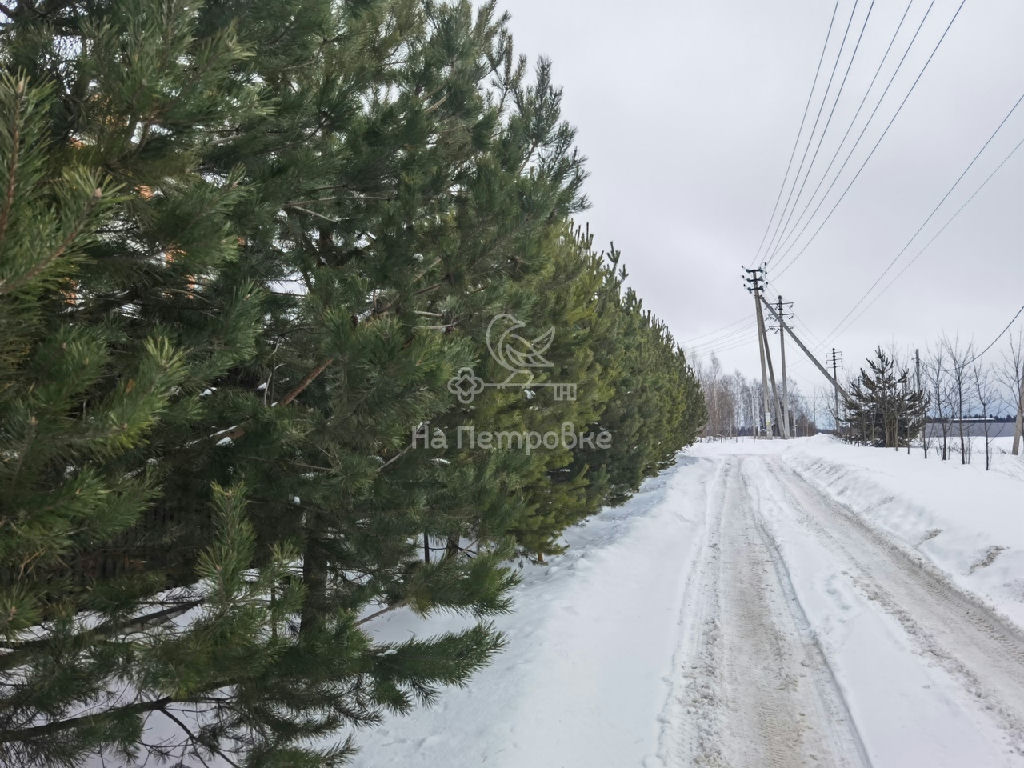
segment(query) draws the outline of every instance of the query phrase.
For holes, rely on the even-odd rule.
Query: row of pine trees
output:
[[[431,699],[446,685],[462,684],[504,644],[487,617],[510,609],[511,559],[556,554],[561,531],[608,504],[621,502],[699,433],[706,411],[693,373],[667,330],[626,286],[618,252],[598,253],[570,218],[584,208],[585,168],[544,61],[531,74],[494,6],[414,0],[10,0],[0,8],[0,765],[80,765],[91,759],[293,767],[338,765],[352,753],[354,729]],[[550,389],[490,388],[463,404],[446,387],[455,372],[470,365],[489,382],[502,376],[483,343],[487,324],[498,313],[513,314],[534,329],[556,328],[543,379],[577,383],[577,398],[556,400]],[[534,451],[412,447],[411,434],[427,423],[434,429],[607,431],[611,446],[565,445]],[[376,644],[368,631],[375,613],[394,610],[463,612],[480,618],[467,632]]]

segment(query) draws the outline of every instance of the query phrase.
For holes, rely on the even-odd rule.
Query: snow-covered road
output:
[[[685,684],[676,700],[677,714],[669,720],[680,724],[673,764],[705,766],[760,766],[865,765],[863,748],[840,689],[796,595],[784,561],[757,508],[757,490],[748,484],[748,464],[764,461],[763,457],[721,459],[707,493],[705,537],[684,606],[685,638],[678,672]]]
[[[567,535],[571,549],[546,567],[526,565],[516,613],[498,620],[509,639],[508,649],[464,690],[444,691],[437,705],[356,735],[363,747],[357,766],[609,766],[855,766],[894,767],[1024,766],[1024,632],[990,605],[989,595],[968,595],[922,553],[866,522],[808,474],[809,460],[798,461],[783,444],[742,443],[701,446],[621,508],[608,510]],[[382,640],[451,629],[462,622],[447,616],[423,620],[397,613],[374,628]],[[1010,492],[1024,490],[1021,481],[978,476]]]
[[[686,613],[690,618],[683,674],[688,680],[678,699],[681,739],[673,763],[683,765],[776,766],[845,765],[902,766],[1024,765],[1024,633],[951,585],[942,575],[875,532],[772,455],[723,456],[708,498],[706,536],[698,567],[700,575],[688,592]]]

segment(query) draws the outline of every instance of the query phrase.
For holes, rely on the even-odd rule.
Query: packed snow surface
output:
[[[626,504],[607,510],[565,534],[568,551],[543,565],[524,563],[514,613],[495,619],[508,638],[508,648],[464,688],[444,691],[434,705],[357,733],[357,766],[557,767],[768,766],[1024,766],[1024,475],[1019,458],[999,454],[990,473],[981,454],[968,466],[879,449],[847,446],[825,437],[786,441],[742,441],[698,444]],[[397,610],[366,625],[383,642],[465,627],[467,620],[445,614],[424,619]]]

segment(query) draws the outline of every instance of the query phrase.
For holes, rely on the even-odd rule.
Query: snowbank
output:
[[[525,563],[513,613],[495,621],[508,638],[507,648],[464,689],[445,689],[435,705],[355,734],[360,750],[354,766],[505,766],[515,768],[526,766],[661,766],[660,719],[677,673],[672,664],[681,631],[683,594],[703,529],[703,501],[696,502],[714,467],[710,461],[682,457],[679,466],[647,482],[636,496],[618,508],[608,509],[564,535],[571,548],[544,567]],[[400,640],[465,627],[465,620],[443,615],[424,619],[396,612],[371,623],[373,635],[381,641]]]
[[[919,449],[899,451],[847,445],[825,435],[791,442],[783,451],[789,465],[803,478],[909,549],[919,553],[940,569],[960,588],[973,593],[1018,624],[1024,627],[1024,460],[1002,452],[1005,446],[998,444],[992,471],[985,472],[983,449],[976,444],[971,465],[960,465],[959,458],[941,463],[931,451],[926,461]]]

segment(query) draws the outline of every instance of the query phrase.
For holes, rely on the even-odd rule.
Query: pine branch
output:
[[[344,220],[325,215],[299,205],[294,203],[290,203],[285,206],[296,211],[318,218],[322,219],[330,223],[339,224]]]
[[[220,690],[234,683],[230,680],[222,679],[209,681],[191,696],[183,697],[166,696],[154,700],[139,702],[109,709],[102,712],[53,721],[39,725],[20,728],[8,728],[0,731],[0,743],[16,741],[22,741],[76,728],[85,727],[101,724],[113,716],[129,714],[141,714],[165,710],[168,705],[176,703],[188,704],[213,700],[209,697],[203,697],[198,694]],[[222,703],[230,703],[231,699],[222,699]]]
[[[156,711],[164,715],[173,722],[187,734],[190,744],[194,746],[200,741],[187,725],[165,708]],[[211,768],[205,760],[193,747],[192,751],[195,756],[205,768]],[[185,745],[177,745],[182,751],[182,756],[184,756]]]
[[[203,744],[200,739],[182,720],[165,708],[157,710],[178,725],[188,736],[191,742],[196,745]],[[225,753],[220,749],[216,747],[211,747],[212,751],[218,756],[235,768],[240,768],[239,764],[233,760]],[[198,754],[198,750],[193,750],[193,754],[200,760],[206,768],[210,768],[207,762]]]
[[[113,715],[126,714],[141,714],[154,711],[159,711],[176,700],[170,696],[164,698],[146,702],[139,702],[98,713],[50,722],[40,725],[0,731],[0,742],[22,741],[46,736],[73,728],[87,727],[103,723]]]
[[[283,406],[289,404],[311,384],[328,367],[336,360],[334,356],[328,358],[315,368],[301,381],[297,387],[290,392],[278,403]]]
[[[0,295],[10,292],[25,283],[31,281],[57,260],[63,256],[80,234],[92,210],[102,196],[102,190],[97,187],[86,206],[79,221],[67,235],[58,247],[56,251],[13,282],[0,282]]]
[[[447,93],[435,102],[424,108],[423,114],[428,114],[436,110],[446,102],[447,98]]]
[[[288,405],[299,395],[328,367],[334,362],[335,358],[330,357],[320,364],[301,381],[298,386],[288,393],[285,396],[277,405]],[[245,425],[239,425],[233,429],[226,431],[220,431],[210,435],[210,439],[215,437],[219,440],[229,439],[233,442],[246,434],[247,430]]]
[[[378,473],[383,471],[383,470],[406,454],[410,451],[413,445],[409,445],[394,456],[390,459],[383,463],[377,470]]]
[[[355,626],[359,626],[369,622],[374,619],[386,614],[396,609],[406,605],[406,601],[402,600],[392,605],[377,611],[355,622]]]
[[[10,165],[8,172],[8,184],[2,210],[0,210],[0,243],[4,240],[8,224],[10,211],[13,205],[16,178],[19,159],[20,139],[20,124],[25,88],[25,80],[20,80],[17,84],[15,90],[18,97],[18,101],[12,121],[13,125],[12,136],[12,149]],[[2,8],[8,16],[14,18],[7,8]]]
[[[109,638],[122,633],[127,634],[140,632],[152,626],[163,624],[201,604],[202,600],[192,599],[146,615],[121,621],[110,621],[77,634],[75,639],[91,641]],[[66,642],[66,638],[55,638],[51,636],[22,642],[5,644],[9,651],[0,656],[0,668],[7,669],[17,665],[20,659],[32,652],[45,647],[55,642]]]

